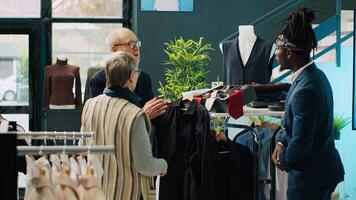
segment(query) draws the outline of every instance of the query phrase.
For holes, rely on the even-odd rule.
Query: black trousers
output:
[[[332,184],[334,185],[325,188],[307,189],[289,189],[288,187],[287,195],[287,199],[290,200],[331,200],[331,195],[332,193],[335,189],[337,185],[338,184]]]

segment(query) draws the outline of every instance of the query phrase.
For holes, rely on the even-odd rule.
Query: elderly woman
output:
[[[103,155],[103,162],[104,171],[103,184],[103,189],[107,199],[124,200],[131,200],[148,199],[148,195],[152,181],[150,177],[166,174],[167,168],[166,160],[154,158],[152,155],[149,136],[151,127],[150,121],[145,113],[139,106],[139,98],[134,92],[139,75],[140,77],[140,72],[137,67],[138,63],[134,56],[125,52],[114,52],[108,59],[105,67],[106,81],[106,87],[103,94],[88,100],[83,109],[81,131],[92,131],[96,133],[96,145],[115,145],[115,156]]]

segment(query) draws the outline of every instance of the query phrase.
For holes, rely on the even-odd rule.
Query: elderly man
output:
[[[109,57],[105,67],[106,80],[106,87],[103,94],[88,100],[83,109],[81,131],[92,131],[96,133],[95,140],[97,145],[115,145],[115,157],[111,157],[105,156],[103,162],[105,171],[103,179],[103,190],[107,199],[124,200],[141,200],[139,199],[147,200],[152,191],[149,191],[152,187],[150,178],[159,175],[164,175],[167,171],[167,161],[153,157],[149,140],[150,130],[150,121],[147,116],[139,106],[139,97],[134,93],[140,72],[137,67],[137,61],[133,55],[129,53],[120,51],[114,53]]]
[[[161,99],[154,98],[152,90],[152,86],[150,76],[144,72],[139,70],[140,71],[140,75],[137,82],[137,86],[134,92],[141,98],[139,103],[150,119],[153,119],[162,114],[165,113],[167,106],[165,101]],[[140,59],[140,50],[141,42],[134,33],[130,30],[126,28],[120,28],[110,33],[106,39],[106,43],[109,48],[111,52],[123,51],[132,54],[136,58],[139,63]],[[103,93],[106,83],[105,73],[104,68],[98,72],[90,79],[89,86],[89,98],[95,97]]]

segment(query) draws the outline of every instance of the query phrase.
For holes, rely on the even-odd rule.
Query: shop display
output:
[[[68,64],[67,58],[63,57],[58,57],[56,63],[52,65],[46,66],[45,70],[44,85],[44,102],[45,108],[54,109],[72,109],[81,108],[81,82],[80,77],[79,68],[80,67]],[[73,95],[73,85],[75,85],[75,90]]]
[[[270,83],[270,76],[271,78],[273,59],[270,57],[273,57],[273,53],[271,53],[272,45],[273,43],[271,41],[267,41],[258,36],[255,35],[253,28],[253,26],[239,26],[239,36],[231,40],[223,42],[221,47],[225,66],[224,67],[224,78],[227,84],[235,84],[240,85],[245,84],[249,84],[254,82],[262,84]]]

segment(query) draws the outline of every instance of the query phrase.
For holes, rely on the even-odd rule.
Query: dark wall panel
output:
[[[151,75],[155,93],[158,86],[158,81],[164,81],[163,71],[165,67],[162,63],[167,58],[163,52],[164,43],[168,41],[181,36],[186,39],[192,38],[197,39],[202,36],[204,37],[206,42],[212,43],[215,50],[211,55],[212,56],[211,67],[209,75],[209,81],[214,80],[218,76],[222,79],[222,56],[218,47],[219,42],[226,37],[238,30],[238,26],[248,24],[287,1],[285,0],[251,0],[247,1],[237,0],[195,0],[194,8],[194,12],[163,12],[141,11],[140,0],[134,0],[134,9],[133,28],[143,43],[141,50],[141,67]],[[288,15],[288,13],[296,9],[296,7],[291,10],[286,10],[283,14],[271,18],[269,22],[257,27],[255,31],[261,38],[272,40],[280,29],[279,22]],[[313,6],[327,14],[325,15],[318,15],[318,21],[323,21],[323,19],[335,14],[336,4],[336,0],[306,0],[302,5]]]

